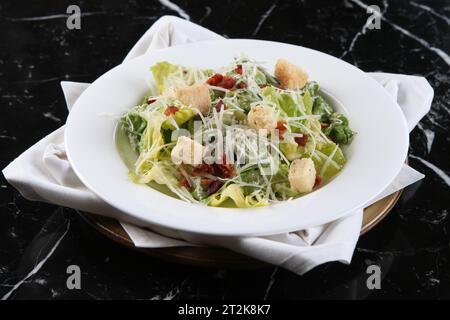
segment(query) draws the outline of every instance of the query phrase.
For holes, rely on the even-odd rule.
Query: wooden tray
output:
[[[269,266],[266,264],[256,260],[222,248],[212,247],[180,247],[149,249],[136,248],[130,238],[117,220],[96,215],[80,211],[80,215],[91,225],[96,229],[109,238],[127,247],[144,253],[163,260],[189,265],[208,267],[233,268],[247,268]],[[398,191],[364,209],[364,213],[361,231],[360,235],[365,234],[383,219],[391,210],[399,199],[402,191]]]

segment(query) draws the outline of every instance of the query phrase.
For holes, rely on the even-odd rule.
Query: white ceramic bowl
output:
[[[136,221],[150,227],[164,227],[190,233],[226,236],[266,235],[298,230],[332,221],[362,206],[388,186],[398,173],[407,155],[408,143],[408,133],[405,120],[398,105],[377,82],[355,67],[332,56],[302,47],[274,42],[251,40],[222,40],[195,43],[156,51],[113,68],[95,81],[79,98],[69,115],[65,132],[65,141],[69,159],[75,171],[84,184],[106,202],[123,212],[123,219]],[[318,190],[300,198],[267,207],[254,209],[239,209],[217,208],[191,204],[165,195],[148,187],[132,183],[127,176],[127,169],[117,152],[113,137],[118,118],[99,116],[103,113],[121,114],[138,103],[147,92],[153,80],[149,67],[159,61],[163,61],[204,68],[217,68],[229,64],[237,53],[244,53],[257,60],[267,62],[266,67],[272,71],[277,58],[286,58],[308,71],[311,80],[316,80],[323,89],[342,103],[352,128],[358,133],[350,147],[345,150],[349,161],[340,174],[332,181]]]

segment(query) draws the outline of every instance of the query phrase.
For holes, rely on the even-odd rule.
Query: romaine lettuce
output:
[[[163,94],[166,89],[174,89],[178,87],[193,85],[193,84],[203,82],[209,77],[213,74],[212,70],[200,69],[186,67],[169,63],[165,61],[163,62],[159,62],[150,68],[155,80],[159,94]]]

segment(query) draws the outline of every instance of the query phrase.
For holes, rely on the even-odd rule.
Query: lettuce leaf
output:
[[[264,68],[258,67],[257,66],[257,71],[255,77],[255,82],[259,85],[271,85],[275,86],[279,85],[279,83],[277,79],[273,76],[268,73]]]
[[[157,87],[159,94],[161,94],[168,88],[173,89],[177,87],[186,86],[192,85],[196,83],[203,82],[213,74],[213,70],[191,68],[169,63],[170,62],[162,61],[164,62],[159,62],[154,65],[150,69],[153,74]]]
[[[303,95],[303,102],[305,109],[306,112],[305,113],[309,115],[312,114],[313,104],[313,98],[309,91],[310,90],[306,90],[304,94]]]
[[[130,111],[125,115],[121,119],[121,124],[123,129],[127,132],[128,138],[133,149],[139,152],[139,146],[141,137],[143,134],[147,126],[147,122],[145,118],[142,117],[139,113],[134,111]]]
[[[314,162],[317,174],[323,179],[330,179],[340,172],[346,162],[346,159],[341,149],[337,144],[333,143],[323,143],[316,146],[316,150],[320,152],[315,154],[312,158]],[[333,154],[329,161],[327,159]]]
[[[283,112],[286,116],[290,117],[301,116],[300,112],[297,106],[294,102],[291,95],[283,92],[277,91],[275,87],[271,86],[268,86],[261,90],[261,94],[266,101],[275,106]]]
[[[262,90],[261,94],[265,100],[272,104],[276,105],[286,116],[291,117],[296,117],[301,116],[305,114],[310,115],[312,114],[314,99],[308,89],[302,92],[285,92],[276,90],[276,88],[272,86],[268,86]],[[298,104],[303,104],[303,112],[299,110]]]
[[[165,81],[169,75],[174,73],[178,71],[180,67],[165,61],[163,62],[159,62],[150,68],[153,74],[159,93],[163,92],[165,88]]]
[[[325,117],[323,115],[322,117],[325,122],[330,125],[322,131],[335,142],[341,144],[350,144],[355,134],[349,127],[348,119],[344,115],[335,112],[330,115]]]
[[[277,194],[283,198],[286,199],[299,195],[299,193],[291,188],[289,182],[285,182],[281,183],[278,183],[274,184],[273,189],[275,192]]]
[[[138,146],[139,150],[139,156],[136,162],[135,166],[135,170],[137,175],[141,175],[145,173],[152,168],[153,162],[157,160],[160,156],[160,148],[158,148],[164,144],[164,138],[161,132],[161,126],[165,118],[160,112],[156,111],[149,113],[143,113],[142,116],[144,117],[148,124],[145,129],[140,138]]]
[[[283,153],[286,158],[290,161],[292,161],[296,159],[301,157],[301,153],[299,152],[299,148],[297,143],[293,142],[281,142],[279,146],[280,149]]]
[[[317,96],[319,92],[319,85],[316,81],[312,81],[307,83],[306,88],[308,90],[312,96]]]
[[[332,107],[320,96],[316,96],[314,100],[312,111],[313,114],[322,116],[323,117],[329,116],[333,111]]]
[[[194,109],[186,106],[182,106],[176,113],[172,114],[172,117],[175,121],[178,126],[182,125],[194,117],[197,113]],[[167,118],[162,125],[162,128],[165,129],[175,130],[176,129],[172,123]]]
[[[291,188],[290,185],[288,178],[289,170],[289,166],[286,164],[281,164],[278,172],[273,178],[272,188],[277,195],[284,199],[287,199],[299,195],[299,193]]]

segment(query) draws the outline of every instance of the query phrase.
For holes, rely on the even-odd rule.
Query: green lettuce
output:
[[[176,65],[163,61],[165,62],[159,62],[150,68],[153,74],[159,93],[163,92],[165,88],[165,81],[169,75],[174,73],[178,71],[180,67]]]
[[[308,115],[312,114],[313,104],[313,98],[309,90],[306,90],[304,94],[303,95],[303,102],[305,109],[305,113]]]
[[[320,152],[315,154],[312,158],[313,162],[314,162],[317,174],[322,178],[327,180],[335,176],[342,169],[346,162],[346,159],[340,147],[336,143],[330,142],[332,143],[322,143],[317,145],[316,150]],[[334,153],[334,154],[330,161],[326,160]]]
[[[127,132],[130,143],[133,148],[137,151],[139,151],[139,145],[141,137],[144,133],[147,127],[147,123],[146,119],[142,117],[139,113],[134,111],[129,111],[125,116],[121,118],[121,124],[123,129]]]
[[[295,142],[281,142],[279,146],[280,149],[283,153],[286,158],[290,161],[292,161],[296,159],[301,157],[301,154],[300,149],[297,143]]]
[[[291,95],[283,92],[277,91],[275,87],[271,86],[268,86],[261,90],[261,94],[265,101],[267,101],[282,111],[286,116],[291,117],[301,116],[299,109],[296,104],[295,104]],[[301,101],[301,99],[298,100]]]
[[[332,140],[337,143],[342,144],[346,144],[346,145],[350,144],[355,134],[349,127],[349,123],[347,118],[343,115],[338,113],[333,113],[326,117],[322,117],[325,123],[330,125],[322,131]]]
[[[183,106],[175,113],[170,116],[175,120],[175,121],[178,126],[182,125],[194,117],[197,113],[194,109],[186,106]],[[169,119],[166,119],[162,125],[162,128],[165,129],[175,130],[176,129]]]
[[[281,198],[285,199],[297,196],[299,193],[291,188],[290,185],[288,178],[289,170],[289,166],[286,164],[281,164],[277,173],[273,178],[272,181],[272,187],[274,191],[277,195],[283,197]]]
[[[192,85],[196,83],[205,81],[213,74],[212,70],[190,68],[178,65],[163,61],[164,62],[159,62],[154,65],[150,69],[153,74],[157,87],[159,94],[163,93],[165,89],[170,88],[174,88],[178,86],[187,86]]]
[[[272,104],[277,106],[282,112],[285,116],[292,117],[296,117],[304,115],[311,115],[313,107],[314,99],[310,92],[307,89],[303,92],[296,92],[292,93],[280,91],[276,90],[276,88],[272,86],[268,86],[261,91],[262,98]],[[304,109],[303,113],[299,110],[297,103],[302,104]]]

